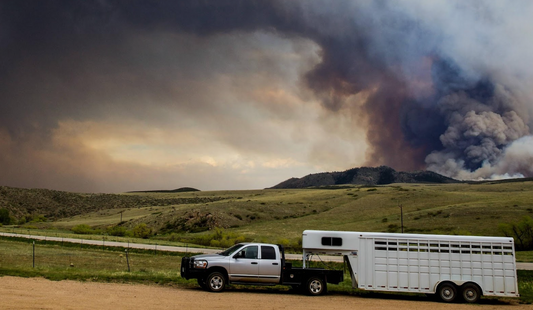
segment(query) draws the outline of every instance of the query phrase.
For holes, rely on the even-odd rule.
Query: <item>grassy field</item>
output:
[[[223,229],[225,234],[232,234],[234,239],[240,236],[240,240],[268,242],[297,245],[304,229],[393,232],[401,232],[400,205],[402,206],[405,232],[448,234],[464,234],[497,236],[503,234],[498,228],[498,224],[518,221],[525,216],[533,216],[533,181],[517,182],[492,182],[469,184],[396,184],[384,186],[347,186],[323,188],[319,189],[226,191],[170,193],[133,193],[113,195],[104,195],[85,201],[83,196],[71,198],[72,194],[57,194],[64,209],[68,210],[68,201],[83,201],[82,208],[74,203],[72,207],[80,214],[42,222],[29,222],[23,225],[1,227],[2,231],[27,230],[29,234],[39,228],[39,234],[69,237],[71,227],[84,224],[100,230],[104,237],[124,241],[129,238],[106,236],[106,229],[119,226],[130,230],[141,223],[146,223],[152,230],[154,234],[148,242],[162,244],[169,241],[180,241],[184,244],[197,242],[200,238],[209,239],[215,228]],[[47,212],[43,206],[49,204],[53,210],[57,205],[57,201],[48,201],[54,197],[45,201],[35,200],[43,212]],[[32,210],[23,199],[23,195],[19,193],[17,199],[19,205]],[[83,208],[97,202],[101,204]],[[102,235],[89,237],[99,239]]]
[[[171,253],[147,251],[130,251],[127,256],[123,248],[103,248],[98,246],[78,245],[56,242],[37,241],[35,248],[35,262],[33,258],[33,246],[30,240],[22,240],[2,237],[0,241],[0,275],[4,275],[28,277],[42,277],[53,280],[66,280],[64,279],[87,281],[158,283],[166,285],[193,286],[197,285],[195,280],[185,280],[179,276],[181,258],[184,253]],[[521,303],[533,303],[533,271],[519,271],[519,288],[521,295]],[[364,296],[372,293],[352,289],[349,274],[345,274],[346,280],[338,285],[328,285],[328,291],[333,294],[346,294]],[[328,263],[329,267],[336,269],[342,269],[344,265],[336,263]],[[271,289],[287,290],[287,287],[276,287]],[[301,262],[296,261],[293,265],[298,266]]]
[[[123,248],[104,248],[96,246],[65,244],[51,242],[37,241],[35,248],[35,261],[33,257],[33,245],[28,241],[13,241],[8,238],[1,238],[0,243],[0,273],[4,275],[23,276],[40,276],[54,280],[72,279],[77,280],[128,281],[146,281],[160,283],[187,283],[188,281],[179,277],[181,257],[179,253],[158,252],[155,254],[148,251],[129,250],[127,254]]]
[[[373,187],[357,186],[327,189],[272,190],[175,193],[148,193],[122,194],[126,197],[136,195],[162,201],[176,198],[193,199],[211,199],[215,201],[205,203],[108,209],[86,213],[52,222],[29,223],[24,226],[67,230],[80,224],[103,228],[119,225],[130,229],[140,223],[147,223],[159,237],[172,234],[187,237],[209,233],[215,226],[245,236],[248,240],[277,242],[280,238],[296,242],[304,229],[400,232],[400,204],[403,210],[405,232],[424,233],[488,235],[502,235],[498,228],[499,223],[517,221],[526,216],[533,216],[533,182],[428,185],[412,184],[400,184]]]

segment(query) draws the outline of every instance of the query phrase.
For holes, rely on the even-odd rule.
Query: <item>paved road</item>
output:
[[[32,239],[75,243],[80,244],[99,245],[139,249],[165,251],[174,252],[193,253],[214,254],[220,252],[220,249],[213,249],[189,247],[168,246],[153,244],[146,244],[100,240],[79,239],[45,236],[0,232],[0,236],[15,237],[19,237]],[[342,262],[343,258],[340,256],[313,256],[311,259],[315,261],[336,262]],[[533,263],[516,263],[518,270],[533,270]],[[286,254],[286,258],[292,260],[297,260],[302,259],[302,254]]]

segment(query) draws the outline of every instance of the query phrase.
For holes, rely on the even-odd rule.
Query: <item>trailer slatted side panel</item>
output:
[[[358,266],[359,274],[358,281],[359,287],[368,290],[379,290],[434,293],[437,284],[444,280],[450,280],[458,283],[470,281],[478,283],[482,287],[484,295],[503,296],[516,296],[517,292],[513,244],[497,242],[482,242],[439,240],[362,237]]]

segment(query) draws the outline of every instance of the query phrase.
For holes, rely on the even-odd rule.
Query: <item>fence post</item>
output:
[[[129,273],[130,271],[129,256],[128,251],[129,253],[128,249],[125,249],[127,261],[128,271]]]
[[[33,261],[33,268],[35,268],[35,239],[33,242],[33,255],[32,253]]]

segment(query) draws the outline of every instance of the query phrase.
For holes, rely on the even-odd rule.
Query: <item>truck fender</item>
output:
[[[213,272],[219,272],[223,274],[227,282],[229,283],[229,278],[228,273],[226,269],[222,267],[216,266],[217,267],[212,267],[207,269],[205,273],[205,277],[206,277]]]

